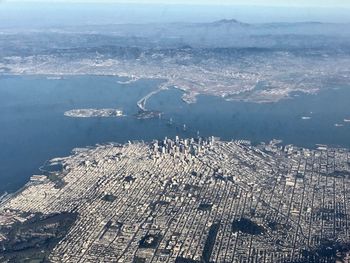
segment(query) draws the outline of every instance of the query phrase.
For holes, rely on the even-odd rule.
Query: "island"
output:
[[[118,109],[113,109],[108,108],[104,109],[78,109],[70,110],[65,112],[64,115],[68,117],[82,118],[101,117],[119,117],[124,116],[123,113],[123,111]]]

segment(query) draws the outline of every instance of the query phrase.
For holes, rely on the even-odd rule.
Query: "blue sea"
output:
[[[139,120],[133,116],[138,110],[136,103],[141,98],[159,86],[162,80],[140,80],[127,84],[120,84],[121,78],[102,76],[68,76],[61,79],[52,79],[45,76],[0,76],[0,193],[15,191],[25,184],[31,175],[40,174],[39,167],[49,159],[70,155],[72,148],[90,146],[100,143],[115,142],[124,143],[130,140],[150,140],[177,136],[196,137],[198,131],[201,136],[216,136],[226,140],[239,139],[248,139],[254,143],[276,139],[282,139],[284,144],[294,144],[300,146],[314,148],[316,144],[326,144],[336,146],[350,147],[350,124],[343,121],[350,118],[350,87],[332,87],[316,95],[294,94],[292,98],[275,103],[261,104],[242,102],[228,102],[219,97],[207,96],[199,96],[196,104],[186,104],[181,99],[182,91],[171,89],[156,94],[147,101],[147,108],[164,112],[161,118]],[[64,116],[65,111],[79,108],[120,108],[127,116],[119,118],[72,118]]]

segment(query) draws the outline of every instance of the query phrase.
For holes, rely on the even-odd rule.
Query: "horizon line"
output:
[[[230,3],[226,2],[222,3],[211,3],[207,2],[203,3],[179,2],[176,3],[172,2],[166,2],[166,3],[158,1],[144,2],[136,1],[122,1],[104,0],[100,1],[96,0],[75,0],[71,1],[67,0],[54,0],[50,1],[40,0],[4,0],[2,1],[0,0],[0,4],[13,4],[17,3],[26,4],[34,3],[47,4],[111,4],[134,5],[145,5],[178,6],[193,6],[202,7],[210,6],[221,7],[219,6],[228,7],[226,6],[235,7],[248,7],[252,8],[256,7],[269,8],[289,8],[306,9],[310,8],[325,9],[350,9],[350,6],[334,5],[335,6],[327,5],[323,5],[319,6],[313,5],[303,5],[293,4],[289,5],[279,4],[275,5],[259,3]]]

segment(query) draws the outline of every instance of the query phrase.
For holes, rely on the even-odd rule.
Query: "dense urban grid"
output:
[[[21,191],[3,200],[0,209],[0,250],[0,261],[6,262],[24,255],[34,257],[33,250],[41,249],[42,241],[55,239],[47,257],[52,262],[302,262],[348,262],[350,249],[349,223],[350,183],[350,152],[346,149],[321,146],[316,150],[303,149],[291,145],[281,146],[278,141],[252,146],[249,141],[237,141],[225,142],[213,137],[206,139],[181,139],[177,137],[147,144],[143,142],[130,142],[125,145],[108,144],[84,149],[76,149],[72,156],[51,160],[52,165],[61,165],[63,170],[45,175],[35,175]],[[58,235],[51,228],[66,226]],[[25,239],[32,247],[22,246]],[[14,233],[16,227],[22,230]]]

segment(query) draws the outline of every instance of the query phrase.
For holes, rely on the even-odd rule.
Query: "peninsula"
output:
[[[252,147],[249,141],[222,141],[213,137],[208,139],[198,138],[181,139],[177,137],[149,143],[133,142],[123,145],[111,144],[75,150],[71,156],[53,160],[62,164],[62,171],[47,175],[36,176],[20,191],[0,204],[0,261],[5,262],[22,259],[45,260],[52,262],[271,262],[345,262],[349,259],[350,245],[349,227],[350,173],[350,153],[348,149],[324,147],[314,150],[299,148],[291,145],[281,146],[277,141]]]

